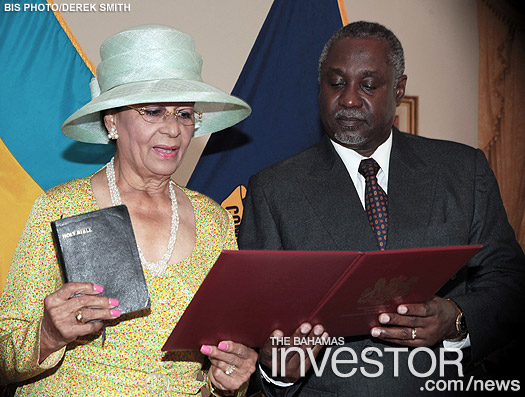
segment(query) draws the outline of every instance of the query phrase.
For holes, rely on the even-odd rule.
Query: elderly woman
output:
[[[161,347],[221,251],[237,248],[232,220],[228,213],[206,196],[176,185],[170,178],[181,163],[192,137],[221,130],[249,116],[250,108],[246,103],[202,82],[200,75],[202,60],[194,51],[193,39],[188,35],[164,26],[146,25],[125,31],[108,38],[101,47],[101,63],[91,84],[92,100],[66,120],[62,128],[65,135],[79,141],[95,143],[116,142],[116,154],[105,167],[93,175],[62,184],[41,195],[35,202],[16,251],[0,306],[0,378],[17,383],[17,395],[95,395],[102,396],[199,394],[204,386],[215,395],[242,395],[255,366],[257,355],[251,348],[226,340],[215,346],[202,346],[201,351],[162,352]],[[99,295],[105,286],[89,283],[63,283],[53,244],[50,221],[122,203],[128,207],[151,300],[150,310],[121,315],[116,299]],[[202,370],[206,357],[210,358],[210,370]]]

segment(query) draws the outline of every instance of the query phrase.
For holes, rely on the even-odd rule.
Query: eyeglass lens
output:
[[[195,124],[195,113],[194,109],[189,108],[174,110],[176,111],[169,111],[163,106],[148,106],[140,109],[140,113],[145,121],[153,123],[162,122],[171,115],[174,115],[179,123],[183,125],[190,126]]]

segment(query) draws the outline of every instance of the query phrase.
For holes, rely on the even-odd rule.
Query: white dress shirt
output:
[[[365,208],[365,194],[366,182],[364,177],[358,171],[361,161],[368,158],[361,155],[355,151],[345,147],[331,140],[331,142],[339,156],[342,160],[352,180],[358,194],[364,210]],[[388,180],[389,162],[392,145],[392,134],[390,134],[389,138],[377,148],[371,157],[377,162],[380,167],[376,176],[378,183],[386,194],[388,194]]]

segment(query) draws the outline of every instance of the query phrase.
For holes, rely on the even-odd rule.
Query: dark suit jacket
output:
[[[387,249],[468,244],[483,244],[483,249],[455,276],[441,289],[438,295],[453,298],[465,312],[472,348],[465,351],[471,362],[477,362],[491,351],[512,338],[513,330],[517,329],[525,291],[525,260],[506,217],[496,180],[482,151],[460,144],[404,134],[394,129],[388,184],[388,211],[389,217]],[[238,243],[241,249],[325,250],[352,250],[367,251],[379,249],[366,215],[347,170],[326,136],[322,141],[301,153],[261,171],[250,178]],[[385,365],[383,374],[376,378],[366,378],[359,372],[348,378],[337,377],[328,367],[320,378],[309,373],[299,389],[301,395],[408,395],[420,393],[426,379],[439,379],[439,364],[433,374],[423,378],[413,377],[407,367],[407,354],[400,357],[399,377],[393,377],[393,355],[385,352],[383,357],[369,356]],[[383,348],[388,346],[375,338],[364,336],[348,339],[348,345],[359,355],[365,347]],[[431,368],[430,355],[418,352],[414,365],[421,374]],[[378,373],[378,365],[367,365],[360,360],[357,366]]]

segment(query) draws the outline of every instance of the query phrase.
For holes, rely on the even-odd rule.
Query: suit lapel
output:
[[[377,250],[378,246],[352,181],[344,165],[326,135],[318,146],[318,150],[312,157],[311,166],[298,175],[299,182],[311,206],[318,216],[320,222],[339,250],[353,250],[368,251]],[[434,200],[437,175],[419,154],[417,138],[402,134],[394,128],[388,183],[388,205],[389,221],[387,243],[387,249],[395,249],[421,246],[431,216]]]
[[[388,183],[388,205],[389,221],[387,243],[387,249],[405,248],[421,246],[426,227],[429,223],[434,199],[437,176],[432,168],[417,153],[417,138],[405,135],[394,129]]]
[[[319,150],[312,159],[312,166],[297,176],[304,193],[313,209],[318,216],[322,226],[330,236],[339,250],[358,250],[365,251],[378,249],[377,243],[371,229],[366,215],[351,179],[344,165],[326,135],[318,146]]]

